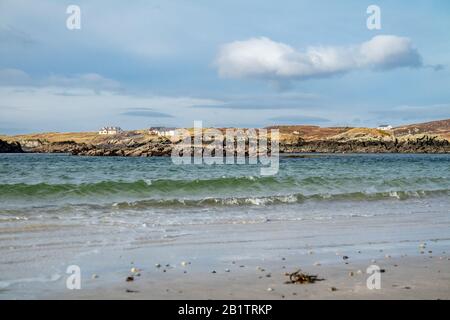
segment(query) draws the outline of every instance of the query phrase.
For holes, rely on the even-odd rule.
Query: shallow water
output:
[[[365,216],[390,212],[389,208],[407,200],[431,199],[435,202],[447,203],[450,195],[450,155],[326,155],[304,158],[281,157],[279,174],[267,177],[260,176],[258,165],[174,165],[169,158],[80,157],[65,155],[24,154],[0,155],[0,228],[4,231],[13,232],[15,227],[23,232],[59,225],[115,225],[124,227],[177,225],[184,224],[239,223],[259,222],[269,220],[329,219],[343,214]],[[328,210],[336,203],[350,203],[347,213]],[[356,213],[349,208],[363,202],[377,202],[370,211],[359,205]]]

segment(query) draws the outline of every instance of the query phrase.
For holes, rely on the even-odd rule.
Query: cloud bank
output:
[[[387,70],[402,67],[423,67],[421,56],[413,46],[410,39],[393,35],[380,35],[358,45],[346,46],[331,46],[309,47],[303,52],[299,51],[288,45],[280,42],[276,42],[266,37],[254,38],[243,41],[237,41],[226,44],[221,47],[215,62],[220,76],[228,78],[249,78],[275,80],[302,80],[317,77],[327,77],[360,69]]]

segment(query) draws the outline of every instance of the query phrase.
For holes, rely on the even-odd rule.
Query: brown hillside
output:
[[[434,121],[423,123],[401,126],[394,128],[394,131],[397,136],[408,135],[427,134],[434,135],[438,135],[446,139],[450,139],[450,119],[445,119],[447,120],[442,120]]]

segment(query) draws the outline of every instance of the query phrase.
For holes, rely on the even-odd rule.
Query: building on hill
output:
[[[102,127],[98,132],[98,134],[103,135],[113,135],[122,133],[124,131],[119,127]]]
[[[175,132],[176,128],[160,127],[152,127],[147,131],[152,135],[156,135],[166,137],[171,137],[175,136]]]
[[[377,127],[378,130],[382,130],[386,131],[391,130],[394,128],[390,125],[380,125]]]

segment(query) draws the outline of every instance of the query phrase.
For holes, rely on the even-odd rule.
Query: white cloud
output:
[[[221,47],[215,62],[220,76],[234,78],[258,78],[274,80],[304,79],[314,77],[325,77],[339,73],[343,73],[358,69],[391,69],[399,67],[422,67],[422,61],[421,57],[408,38],[391,35],[380,35],[358,45],[336,47],[332,46],[309,47],[303,52],[297,50],[286,44],[273,41],[267,37],[253,38],[243,41],[237,41],[226,44]]]

